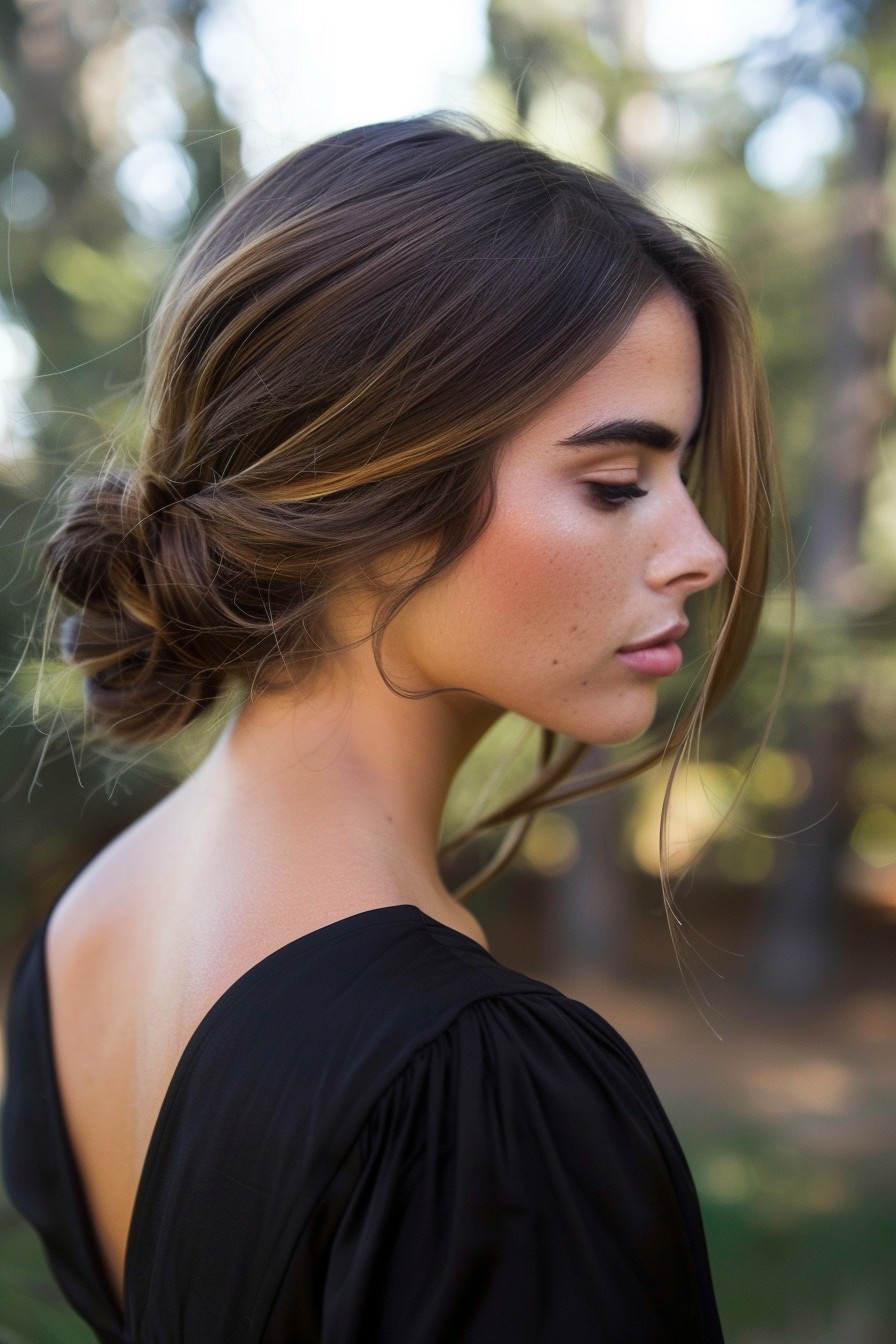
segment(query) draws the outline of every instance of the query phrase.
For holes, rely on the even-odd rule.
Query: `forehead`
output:
[[[559,439],[597,419],[635,418],[656,420],[688,439],[699,421],[702,398],[700,341],[696,320],[686,301],[673,291],[665,291],[643,306],[615,347],[547,405],[517,437],[556,432]]]

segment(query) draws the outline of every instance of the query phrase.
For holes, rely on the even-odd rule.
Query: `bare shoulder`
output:
[[[76,973],[88,970],[91,958],[100,956],[105,948],[130,940],[136,931],[136,924],[149,916],[148,906],[156,899],[165,874],[159,858],[170,850],[169,840],[173,840],[172,823],[177,811],[169,796],[123,832],[95,857],[75,878],[56,904],[48,923],[47,942],[48,960],[56,974],[62,975],[69,969]]]

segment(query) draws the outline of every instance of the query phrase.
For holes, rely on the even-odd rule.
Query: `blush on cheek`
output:
[[[546,547],[530,534],[528,529],[505,529],[485,533],[476,549],[476,555],[470,554],[473,565],[470,574],[474,587],[481,587],[482,594],[493,603],[496,612],[526,606],[549,584],[556,590],[556,583],[552,576],[555,569],[546,553]]]

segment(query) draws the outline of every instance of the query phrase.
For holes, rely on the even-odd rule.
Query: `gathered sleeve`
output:
[[[518,993],[485,998],[464,1008],[448,1028],[418,1052],[383,1093],[364,1127],[356,1151],[356,1180],[331,1239],[320,1306],[320,1344],[621,1344],[717,1344],[721,1339],[697,1201],[687,1165],[659,1102],[631,1050],[595,1013],[561,995]]]

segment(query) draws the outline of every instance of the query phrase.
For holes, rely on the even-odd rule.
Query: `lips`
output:
[[[640,641],[634,642],[619,649],[619,653],[624,654],[637,652],[676,641],[686,633],[689,627],[689,621],[681,620],[655,635],[646,638]]]
[[[681,621],[652,636],[619,649],[616,654],[625,665],[634,671],[650,677],[659,677],[672,675],[680,668],[683,656],[680,648],[675,641],[683,635],[688,628],[688,622]]]

